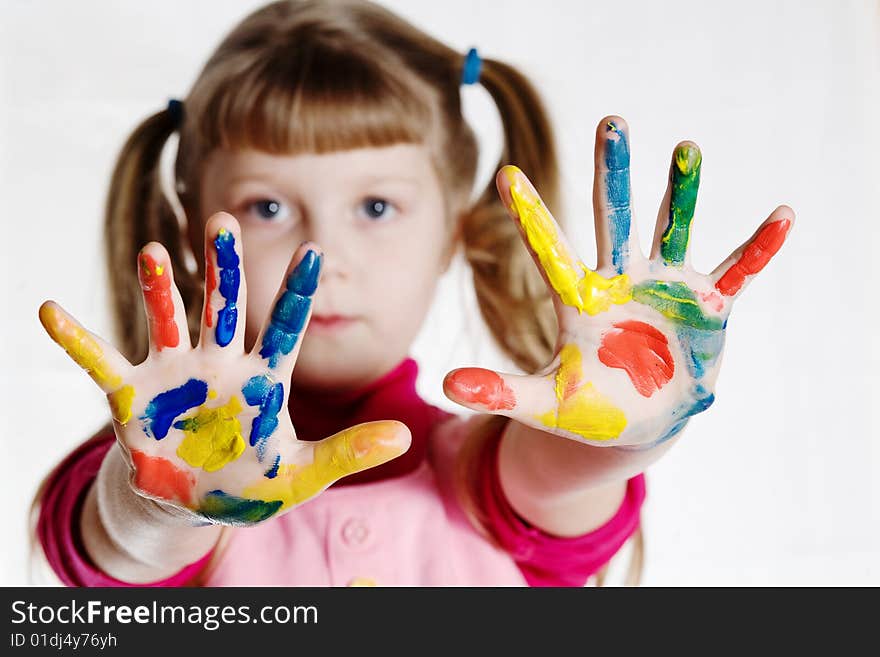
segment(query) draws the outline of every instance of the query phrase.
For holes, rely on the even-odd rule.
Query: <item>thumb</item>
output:
[[[501,415],[529,424],[533,424],[535,415],[555,407],[557,402],[554,390],[552,376],[502,374],[492,370],[473,367],[454,369],[446,375],[443,384],[444,392],[449,399],[469,409],[486,413]]]
[[[328,484],[348,475],[380,465],[406,452],[411,445],[411,434],[407,426],[401,422],[388,420],[364,423],[349,428],[314,444],[314,459],[311,466],[319,477],[327,480]]]
[[[411,434],[407,426],[400,422],[388,420],[363,423],[349,428],[318,442],[304,444],[296,463],[281,464],[275,477],[264,480],[244,491],[246,498],[281,501],[280,511],[300,504],[320,493],[336,481],[344,477],[382,464],[406,452],[411,444]]]
[[[470,409],[504,416],[542,431],[591,444],[604,444],[619,437],[627,423],[625,414],[589,382],[584,380],[581,352],[575,344],[563,345],[550,373],[543,375],[522,375],[502,374],[482,368],[463,368],[451,371],[444,380],[444,393],[452,400]]]

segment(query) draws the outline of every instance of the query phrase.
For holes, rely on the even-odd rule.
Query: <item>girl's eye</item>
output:
[[[375,221],[385,220],[393,216],[395,209],[393,205],[384,199],[378,198],[368,198],[363,201],[360,209],[364,216],[369,219]]]
[[[287,218],[290,213],[289,208],[281,202],[270,199],[264,199],[250,204],[249,211],[253,213],[261,219],[267,222],[279,222]]]

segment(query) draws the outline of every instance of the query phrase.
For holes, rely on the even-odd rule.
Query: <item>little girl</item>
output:
[[[781,246],[794,220],[790,207],[777,208],[751,238],[708,276],[689,267],[688,244],[701,168],[700,150],[688,141],[677,146],[650,256],[645,258],[631,229],[628,127],[618,116],[601,120],[596,135],[594,197],[598,258],[595,272],[581,263],[547,208],[557,206],[558,173],[552,131],[537,93],[522,74],[500,62],[455,52],[387,11],[366,2],[287,1],[271,4],[250,15],[223,40],[185,99],[146,119],[126,142],[113,174],[106,214],[107,253],[120,350],[90,333],[52,301],[39,308],[44,328],[107,394],[113,422],[62,460],[39,490],[38,538],[53,570],[67,585],[580,585],[601,581],[602,569],[638,529],[645,469],[671,447],[691,417],[712,404],[727,319],[735,299]],[[482,315],[501,348],[527,374],[515,376],[472,367],[452,371],[443,380],[447,397],[478,413],[464,420],[425,403],[415,392],[417,365],[407,354],[425,316],[438,280],[460,246],[469,262]],[[494,184],[471,201],[478,154],[474,135],[460,114],[460,85],[481,83],[496,102],[504,127],[503,163]],[[166,140],[179,133],[174,190],[164,191],[158,165]]]

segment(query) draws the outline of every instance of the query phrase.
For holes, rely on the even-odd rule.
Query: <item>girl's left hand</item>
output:
[[[598,252],[596,272],[581,262],[525,175],[514,166],[503,167],[496,179],[498,190],[553,295],[559,328],[555,358],[543,371],[530,376],[505,375],[479,368],[456,369],[445,376],[444,389],[449,398],[473,410],[504,415],[541,430],[594,445],[652,447],[676,435],[693,415],[707,409],[713,402],[728,316],[736,299],[779,249],[793,225],[794,213],[788,206],[777,207],[746,243],[707,276],[693,270],[687,253],[700,173],[701,155],[697,145],[685,141],[674,149],[668,189],[660,210],[650,258],[644,258],[632,227],[627,123],[618,117],[607,117],[598,125],[595,154],[594,203]]]

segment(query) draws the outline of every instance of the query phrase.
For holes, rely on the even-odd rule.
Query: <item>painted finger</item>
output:
[[[517,397],[514,391],[514,387],[510,381],[515,375],[502,375],[492,370],[481,368],[459,368],[448,373],[444,379],[443,386],[444,392],[449,399],[470,409],[483,412],[503,414],[502,411],[511,411],[517,407]]]
[[[239,353],[243,348],[247,296],[242,259],[242,242],[239,224],[231,214],[217,213],[206,223],[205,240],[205,290],[200,341],[200,347],[229,349],[229,353]]]
[[[500,375],[493,371],[476,368],[465,368],[449,372],[444,381],[444,391],[449,398],[473,410],[507,416],[529,426],[568,438],[600,444],[618,438],[627,426],[627,419],[623,409],[619,408],[592,383],[584,378],[582,353],[577,345],[571,343],[563,346],[558,357],[558,364],[553,373],[543,376]]]
[[[736,250],[710,274],[710,278],[714,283],[714,287],[725,297],[738,297],[755,275],[759,273],[779,250],[787,237],[794,222],[794,212],[789,206],[780,206],[768,217],[750,239]]]
[[[322,261],[322,253],[315,243],[306,242],[301,245],[294,254],[280,290],[274,302],[272,311],[256,342],[255,349],[272,369],[280,371],[292,370],[305,328],[311,314],[312,300],[317,288]]]
[[[465,407],[479,412],[506,416],[532,425],[536,416],[555,404],[552,382],[545,377],[503,374],[485,368],[459,368],[449,372],[444,379],[443,386],[444,392],[449,399]]]
[[[341,478],[382,464],[406,452],[411,444],[411,432],[402,422],[388,420],[359,424],[318,442],[304,444],[297,464],[280,464],[273,478],[265,478],[244,490],[244,497],[269,503],[277,503],[280,511],[302,503],[313,497]]]
[[[616,116],[608,116],[601,121],[596,131],[593,199],[598,255],[597,268],[602,271],[610,267],[618,274],[622,274],[627,267],[631,256],[640,254],[637,236],[632,224],[630,169],[629,131],[625,120]]]
[[[629,278],[625,274],[607,278],[591,270],[582,263],[568,244],[564,234],[525,175],[515,166],[505,166],[499,172],[495,180],[499,193],[512,218],[516,220],[525,243],[549,288],[554,292],[558,301],[593,316],[606,310],[613,304],[625,303],[631,298]]]
[[[170,257],[164,246],[157,242],[150,242],[142,248],[138,256],[138,272],[149,329],[150,355],[154,357],[164,352],[191,349],[191,345],[184,305],[180,294],[174,282]]]
[[[658,215],[651,255],[652,259],[660,258],[666,266],[678,268],[684,267],[689,261],[688,246],[699,186],[702,157],[698,146],[692,142],[681,142],[674,150],[671,163],[667,190]]]
[[[39,317],[43,326],[52,339],[67,352],[74,362],[84,369],[100,388],[107,394],[115,393],[124,387],[124,382],[130,378],[133,370],[131,363],[111,345],[87,330],[54,301],[45,301],[39,309]]]

